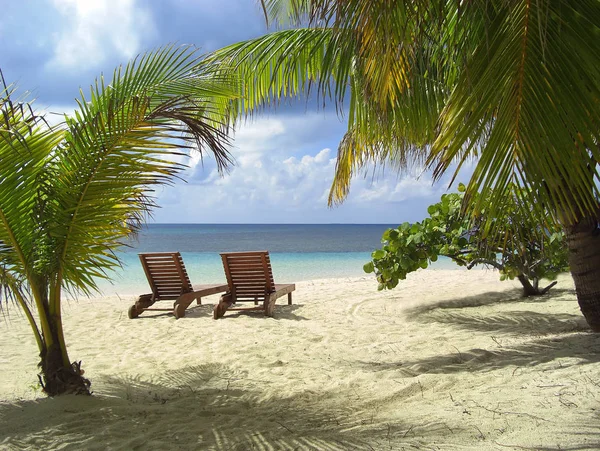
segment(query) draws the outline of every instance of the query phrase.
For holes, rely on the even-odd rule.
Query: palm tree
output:
[[[335,177],[329,203],[344,201],[352,176],[368,162],[393,164],[400,170],[415,160],[427,164],[437,179],[456,163],[454,178],[465,161],[476,158],[476,167],[468,185],[466,200],[479,191],[478,199],[492,199],[487,207],[491,218],[502,218],[502,200],[512,183],[530,193],[531,214],[540,217],[547,208],[566,231],[570,264],[581,309],[593,331],[600,332],[600,207],[598,162],[600,158],[600,3],[596,0],[567,1],[553,0],[492,0],[484,2],[457,0],[261,0],[267,19],[305,27],[288,29],[219,50],[211,58],[225,71],[236,73],[242,78],[243,101],[236,101],[237,113],[250,113],[285,98],[316,90],[322,98],[339,104],[348,103],[348,130],[339,147]],[[475,202],[467,206],[475,215],[482,207]]]
[[[191,149],[212,152],[221,170],[230,163],[227,145],[225,109],[233,94],[225,79],[211,72],[192,49],[168,47],[137,58],[125,67],[115,70],[111,84],[105,85],[103,78],[97,80],[88,98],[81,94],[78,111],[53,128],[27,104],[14,101],[15,89],[5,84],[0,93],[0,278],[5,297],[17,301],[31,326],[40,353],[41,383],[45,392],[51,396],[66,393],[89,393],[89,381],[83,377],[80,362],[71,363],[65,343],[61,318],[61,303],[65,289],[89,294],[97,289],[96,279],[108,277],[108,271],[120,265],[114,249],[129,235],[136,232],[153,206],[152,187],[170,182],[184,166],[176,162],[172,155],[182,155]]]

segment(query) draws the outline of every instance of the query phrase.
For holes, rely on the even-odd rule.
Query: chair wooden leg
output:
[[[182,304],[178,304],[176,303],[174,307],[173,313],[176,319],[177,319],[181,318],[185,316],[185,311],[187,306]]]
[[[197,305],[201,305],[202,304],[200,296],[196,301]]]
[[[176,319],[177,319],[181,318],[185,316],[185,311],[192,303],[194,299],[187,299],[181,300],[181,298],[180,298],[174,302],[173,307],[173,313]]]
[[[292,293],[288,293],[287,295],[288,299],[288,305],[292,305]]]
[[[145,294],[139,296],[134,305],[129,308],[128,313],[129,319],[133,319],[137,317],[148,308],[153,305],[155,301],[152,296],[152,294]]]
[[[264,302],[265,314],[265,315],[269,317],[273,317],[273,314],[276,302],[276,298],[275,297],[271,295],[266,298]]]
[[[221,296],[219,303],[214,307],[213,312],[213,317],[215,320],[223,317],[225,313],[231,306],[233,304],[231,294],[226,294]]]
[[[133,319],[138,317],[141,312],[139,311],[138,310],[135,304],[131,306],[128,311],[128,315],[129,319]]]

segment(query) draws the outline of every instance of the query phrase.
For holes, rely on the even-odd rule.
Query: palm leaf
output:
[[[40,200],[37,196],[40,179],[51,156],[51,151],[63,138],[63,131],[48,127],[43,119],[35,114],[28,103],[15,102],[11,99],[12,89],[5,88],[0,105],[0,175],[0,247],[0,263],[7,271],[20,276],[21,283],[30,282],[39,257],[38,252],[39,244],[38,240],[40,231],[37,223],[40,212]]]
[[[68,131],[63,144],[56,150],[46,175],[53,182],[45,184],[47,190],[44,195],[48,200],[45,212],[48,219],[48,238],[52,243],[47,263],[58,268],[53,286],[57,290],[62,284],[88,292],[96,287],[95,278],[106,277],[105,271],[120,264],[113,250],[127,236],[135,231],[153,206],[152,186],[171,182],[184,166],[174,162],[173,156],[187,154],[191,148],[214,153],[221,170],[232,160],[226,150],[228,126],[225,111],[233,94],[232,89],[218,84],[215,79],[207,80],[208,72],[203,72],[195,53],[188,48],[169,47],[143,56],[115,72],[113,80],[106,86],[101,78],[92,88],[89,102],[82,94],[75,117],[67,119]]]
[[[597,1],[565,2],[510,0],[478,2],[407,0],[399,2],[352,0],[261,0],[265,14],[274,21],[317,28],[327,27],[331,36],[323,45],[344,47],[343,58],[352,60],[348,70],[330,78],[340,103],[347,92],[352,92],[348,133],[340,145],[337,170],[329,201],[341,201],[347,193],[352,175],[370,161],[403,169],[407,161],[422,158],[432,144],[428,160],[438,180],[454,163],[460,169],[467,159],[479,158],[465,200],[478,190],[483,193],[477,199],[488,199],[493,187],[492,205],[500,206],[510,184],[515,183],[531,195],[532,210],[547,208],[557,211],[563,222],[570,222],[587,213],[596,214],[598,194],[600,71],[598,60],[600,52],[600,5]],[[278,78],[264,79],[260,83],[276,93],[280,86]],[[254,57],[265,67],[278,60],[267,53]],[[288,32],[288,42],[294,43],[293,30]]]
[[[434,144],[430,161],[435,164],[438,178],[456,158],[462,160],[475,151],[468,143],[482,142],[479,161],[469,187],[470,191],[494,192],[493,205],[500,204],[500,200],[510,183],[532,186],[536,201],[531,204],[551,206],[561,213],[563,221],[571,221],[585,212],[596,212],[598,196],[598,175],[596,162],[600,160],[598,148],[600,113],[598,106],[600,96],[599,39],[600,8],[598,2],[515,2],[503,7],[498,6],[487,32],[488,40],[477,48],[458,81],[442,115],[440,135]]]

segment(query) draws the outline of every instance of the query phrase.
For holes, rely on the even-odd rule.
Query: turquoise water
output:
[[[387,229],[397,225],[379,225],[333,224],[321,225],[277,224],[260,225],[224,224],[154,224],[146,227],[138,237],[120,250],[119,255],[124,267],[111,277],[111,282],[101,281],[100,286],[104,295],[117,293],[121,295],[139,294],[149,290],[137,253],[142,252],[160,252],[179,251],[182,255],[189,275],[193,284],[225,282],[219,251],[269,250],[271,257],[275,281],[279,283],[328,278],[353,277],[365,275],[362,269],[363,265],[370,260],[370,253],[380,246],[381,235]],[[433,268],[452,268],[453,263],[446,259],[440,259]]]

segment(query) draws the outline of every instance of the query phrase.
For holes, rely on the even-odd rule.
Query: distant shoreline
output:
[[[354,226],[379,226],[396,227],[402,223],[393,224],[381,223],[165,223],[153,222],[151,223],[145,223],[144,226],[152,226],[156,225],[160,226],[177,225],[236,225],[242,226],[251,225],[256,225],[260,226],[269,225],[314,225],[318,226],[323,225],[338,225],[345,226],[343,225]]]

